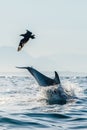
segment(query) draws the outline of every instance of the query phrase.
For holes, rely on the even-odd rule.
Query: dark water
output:
[[[52,129],[61,130],[87,130],[87,77],[75,76],[65,77],[67,76],[61,76],[61,82],[66,85],[65,86],[69,88],[72,87],[72,91],[73,91],[77,94],[75,95],[79,98],[74,101],[64,104],[66,105],[51,104],[53,105],[46,104],[39,99],[40,93],[41,90],[32,77],[24,76],[11,76],[13,75],[7,76],[2,76],[1,74],[0,79],[0,130],[25,130],[34,129],[36,130],[41,129],[54,130]]]

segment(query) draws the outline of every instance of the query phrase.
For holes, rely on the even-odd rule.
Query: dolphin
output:
[[[52,78],[48,77],[32,67],[17,67],[15,68],[23,69],[27,69],[30,73],[35,79],[39,85],[39,86],[46,87],[46,91],[47,89],[46,94],[47,97],[46,102],[49,104],[58,104],[62,105],[67,103],[66,102],[70,101],[68,100],[76,99],[76,98],[73,94],[71,95],[66,91],[65,90],[62,85],[60,81],[60,79],[58,73],[55,71],[54,70],[55,76],[56,77]]]
[[[32,67],[17,67],[15,68],[23,69],[27,69],[36,80],[39,85],[42,86],[47,87],[45,86],[50,86],[60,84],[60,81],[58,73],[55,71],[55,73],[54,71],[55,75],[54,79],[48,77],[38,71]]]

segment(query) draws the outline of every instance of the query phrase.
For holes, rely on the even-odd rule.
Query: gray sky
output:
[[[15,1],[9,0],[0,0],[0,48],[5,47],[5,52],[3,48],[3,53],[0,59],[1,65],[0,71],[4,70],[4,69],[6,65],[9,70],[9,61],[11,65],[11,66],[15,67],[14,66],[18,60],[17,65],[29,65],[34,66],[43,70],[47,70],[54,71],[52,70],[66,71],[87,72],[87,35],[87,0],[13,0]],[[4,60],[7,60],[2,56],[6,55],[8,48],[6,51],[6,47],[8,47],[11,49],[12,46],[16,51],[18,45],[21,38],[19,35],[26,32],[26,28],[33,32],[36,36],[36,38],[37,39],[31,40],[24,46],[23,50],[15,55],[15,58],[17,55],[17,59],[12,58],[13,57],[12,51],[11,50],[10,58],[8,58],[8,62],[4,62]],[[25,55],[26,52],[27,58],[26,62],[21,62],[23,58],[23,54]],[[15,61],[11,64],[12,59]],[[21,55],[19,59],[18,58],[19,55]],[[28,59],[28,55],[29,57],[31,60]]]

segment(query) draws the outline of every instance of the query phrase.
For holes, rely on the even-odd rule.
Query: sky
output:
[[[0,72],[3,71],[16,71],[15,66],[33,66],[38,69],[43,70],[47,70],[52,71],[56,70],[61,71],[85,72],[87,73],[87,19],[87,0],[31,0],[13,0],[15,1],[9,0],[0,0]],[[23,38],[18,35],[25,33],[27,29],[34,33],[36,37],[36,39],[32,40],[29,41],[20,52],[17,52],[17,48],[21,38]]]

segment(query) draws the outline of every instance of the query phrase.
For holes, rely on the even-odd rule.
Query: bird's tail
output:
[[[31,35],[31,38],[34,39],[35,39],[35,35]]]

